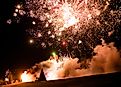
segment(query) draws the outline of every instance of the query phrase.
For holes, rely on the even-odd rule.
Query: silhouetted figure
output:
[[[42,69],[40,74],[40,78],[39,76],[38,81],[46,81],[46,78],[44,74],[43,69]]]

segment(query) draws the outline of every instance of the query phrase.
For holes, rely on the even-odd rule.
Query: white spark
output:
[[[10,20],[9,18],[7,21],[8,24],[11,24],[12,22],[11,18]]]
[[[81,44],[82,42],[83,41],[79,40],[78,44]]]
[[[35,40],[31,39],[29,41],[30,44],[34,43],[34,41]]]
[[[38,33],[38,37],[42,37],[42,34],[40,33]]]
[[[48,34],[51,34],[51,31],[48,31]]]
[[[36,23],[37,22],[33,21],[32,24],[35,25]]]
[[[18,12],[20,10],[16,9],[15,8],[15,12]]]
[[[16,8],[20,9],[21,7],[22,6],[18,4]]]
[[[52,38],[55,38],[55,35],[51,35]]]

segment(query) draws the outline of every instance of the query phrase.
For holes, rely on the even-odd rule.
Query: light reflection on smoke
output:
[[[115,46],[114,48],[114,43],[111,43],[107,44],[103,41],[102,40],[102,45],[98,45],[94,48],[94,52],[97,54],[95,55],[90,59],[89,59],[79,62],[79,59],[77,58],[72,58],[67,56],[65,57],[59,57],[56,55],[55,57],[51,57],[51,58],[45,61],[39,63],[38,65],[34,66],[33,71],[35,70],[34,69],[38,67],[38,70],[41,71],[42,67],[46,78],[46,80],[53,80],[69,78],[85,76],[89,75],[105,73],[109,73],[114,72],[121,71],[121,61],[120,54],[116,48]],[[36,73],[36,77],[38,73],[38,77],[39,79],[40,72],[35,71],[37,72],[34,73],[30,75],[32,75],[34,76],[32,77],[35,78],[35,76]],[[33,79],[34,81],[35,79]],[[30,71],[29,73],[30,74]]]

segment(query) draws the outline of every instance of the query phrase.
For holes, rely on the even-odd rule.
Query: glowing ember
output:
[[[41,37],[42,36],[41,33],[38,33],[38,37]]]
[[[16,18],[17,14],[18,13],[13,13],[13,17],[14,15]]]
[[[33,21],[32,24],[35,25],[36,23],[37,22]]]
[[[18,12],[20,10],[16,9],[15,8],[15,12]]]
[[[16,7],[16,8],[20,9],[21,7],[22,6],[18,4]]]
[[[35,40],[31,39],[29,41],[30,44],[34,43],[34,41]]]

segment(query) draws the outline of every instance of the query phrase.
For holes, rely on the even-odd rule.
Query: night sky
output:
[[[45,60],[50,56],[51,50],[46,48],[47,49],[42,49],[35,47],[31,46],[33,45],[28,42],[28,41],[30,38],[26,31],[27,27],[30,26],[28,22],[32,22],[33,19],[30,18],[26,16],[26,15],[19,18],[16,20],[19,20],[19,23],[18,23],[15,21],[14,21],[10,24],[9,25],[6,21],[9,19],[14,19],[13,14],[13,13],[15,9],[15,5],[17,5],[19,3],[24,3],[24,0],[2,0],[0,3],[0,60],[0,77],[6,73],[4,72],[8,69],[15,71],[17,69],[25,69],[29,68],[35,64],[35,63],[39,63],[41,61]],[[121,25],[118,25],[116,26],[117,30],[110,36],[110,40],[109,38],[105,38],[105,39],[107,42],[111,42],[111,41],[115,42],[118,49],[120,49],[121,47]],[[118,4],[120,3],[116,2],[114,3],[118,5],[116,6],[120,6]],[[115,7],[115,5],[113,9],[117,9],[119,7]]]
[[[46,60],[48,56],[46,53],[46,55],[45,54],[45,51],[47,52],[47,50],[44,50],[43,52],[42,49],[34,48],[32,47],[28,41],[28,37],[29,38],[26,33],[25,27],[23,26],[27,25],[24,23],[28,21],[26,20],[32,20],[26,17],[21,19],[19,23],[13,22],[15,23],[10,24],[10,25],[6,23],[7,20],[13,17],[13,12],[15,8],[15,5],[21,1],[17,0],[11,0],[13,1],[7,0],[2,0],[0,4],[0,41],[0,59],[1,57],[0,64],[0,76],[5,74],[5,71],[8,69],[15,71],[15,69],[25,69],[29,68],[36,63],[38,63],[43,60]],[[42,56],[43,55],[45,55],[46,56]]]

